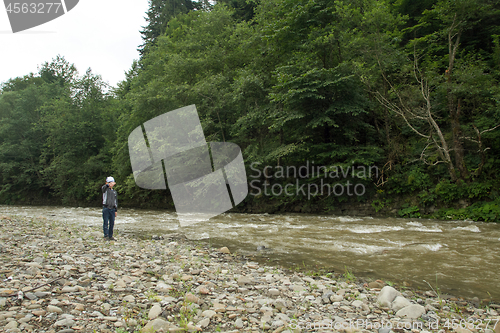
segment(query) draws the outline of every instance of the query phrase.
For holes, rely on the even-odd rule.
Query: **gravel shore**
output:
[[[0,332],[38,332],[42,333],[97,332],[293,332],[475,332],[500,333],[500,306],[491,302],[482,302],[437,294],[430,285],[428,291],[391,287],[380,281],[360,281],[347,276],[311,274],[295,272],[250,261],[243,256],[232,254],[228,248],[214,249],[188,242],[178,235],[145,240],[123,235],[114,241],[103,240],[101,229],[93,227],[65,225],[41,218],[32,219],[3,215],[0,219]]]

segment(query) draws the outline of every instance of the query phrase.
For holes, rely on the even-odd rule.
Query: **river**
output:
[[[309,268],[322,267],[341,273],[346,267],[357,276],[399,283],[406,283],[417,288],[430,289],[424,280],[442,292],[458,296],[500,299],[500,224],[468,221],[446,221],[423,219],[382,218],[292,214],[283,215],[226,213],[206,221],[182,228],[177,221],[175,212],[160,210],[120,209],[115,227],[117,237],[122,233],[130,233],[140,236],[158,235],[172,233],[184,234],[188,239],[210,242],[214,246],[228,246],[230,251],[272,261],[290,267],[300,266]],[[98,226],[102,225],[101,210],[97,208],[82,208],[35,206],[0,206],[0,215],[40,217],[68,223]]]

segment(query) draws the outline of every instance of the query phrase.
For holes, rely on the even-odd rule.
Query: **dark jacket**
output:
[[[103,199],[102,203],[104,207],[112,209],[117,209],[118,206],[117,193],[116,191],[110,188],[108,184],[106,184],[102,186]]]

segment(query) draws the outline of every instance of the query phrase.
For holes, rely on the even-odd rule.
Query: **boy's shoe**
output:
[[[112,237],[107,238],[111,241],[115,241],[117,240],[113,237]]]

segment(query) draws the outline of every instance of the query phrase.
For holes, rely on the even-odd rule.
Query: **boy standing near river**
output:
[[[113,177],[106,177],[106,184],[102,186],[103,200],[102,199],[103,207],[103,231],[105,239],[114,240],[113,234],[114,222],[117,215],[117,208],[118,204],[117,197],[117,192],[113,188],[116,184]]]

